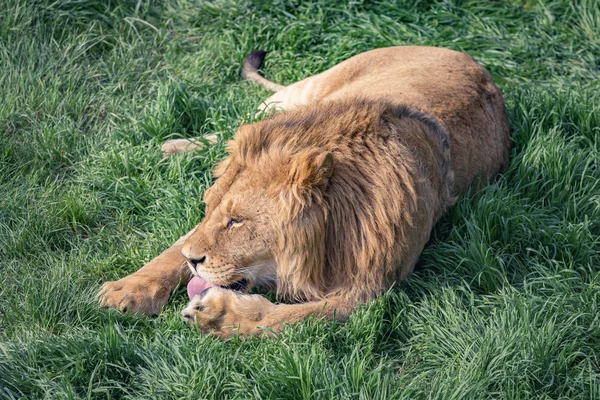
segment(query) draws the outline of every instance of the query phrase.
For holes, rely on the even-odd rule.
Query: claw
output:
[[[101,298],[108,290],[107,283],[106,283],[103,284],[96,295],[96,298]]]

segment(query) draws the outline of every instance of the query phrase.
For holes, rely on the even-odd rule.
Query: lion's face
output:
[[[185,243],[182,251],[193,273],[214,284],[225,287],[247,290],[254,285],[272,285],[276,279],[274,253],[276,241],[276,233],[273,223],[273,212],[277,207],[277,202],[253,176],[254,174],[247,170],[238,173],[230,187],[226,187],[228,183],[226,177],[220,179],[209,189],[205,192],[206,215],[203,221]]]

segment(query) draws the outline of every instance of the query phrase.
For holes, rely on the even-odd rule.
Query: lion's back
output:
[[[362,98],[398,105],[406,105],[417,110],[431,114],[446,127],[450,139],[453,169],[457,193],[463,192],[478,175],[484,181],[500,172],[507,163],[510,146],[510,131],[503,98],[488,71],[467,54],[441,48],[410,46],[400,46],[373,50],[350,58],[318,76],[315,86],[320,100],[331,101]]]

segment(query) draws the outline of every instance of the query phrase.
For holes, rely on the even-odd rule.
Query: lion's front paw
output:
[[[116,281],[106,282],[101,288],[98,294],[101,306],[107,307],[116,308],[124,312],[127,311],[138,314],[151,315],[157,315],[168,301],[171,292],[171,288],[159,279],[150,276],[133,274]]]
[[[266,332],[260,328],[266,316],[274,305],[265,298],[258,295],[246,295],[231,290],[214,287],[207,290],[202,295],[196,295],[182,312],[183,317],[186,322],[197,325],[203,333],[210,333],[222,338],[226,338],[235,335],[245,337]]]

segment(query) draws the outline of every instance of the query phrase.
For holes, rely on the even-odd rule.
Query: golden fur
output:
[[[261,332],[261,326],[277,332],[286,323],[292,323],[309,315],[344,318],[357,303],[373,299],[412,271],[436,221],[474,181],[478,187],[497,174],[507,163],[510,140],[503,99],[487,71],[467,55],[443,49],[418,47],[394,47],[360,54],[329,70],[286,87],[270,83],[255,72],[264,54],[251,54],[244,65],[244,76],[279,91],[266,101],[264,108],[286,110],[264,121],[241,127],[228,147],[228,156],[215,170],[216,183],[205,193],[206,215],[201,224],[164,253],[127,278],[105,284],[101,292],[102,304],[148,314],[159,312],[177,283],[191,279],[182,262],[193,259],[193,272],[222,287],[244,279],[252,286],[274,287],[280,300],[297,304],[272,304],[262,296],[245,294],[212,287],[205,296],[196,296],[183,312],[185,319],[223,338],[235,333],[245,336]]]

